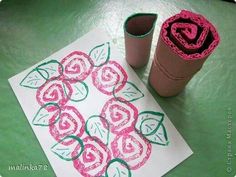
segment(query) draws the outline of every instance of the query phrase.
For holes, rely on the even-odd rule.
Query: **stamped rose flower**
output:
[[[93,67],[93,62],[91,58],[86,54],[80,51],[75,51],[71,53],[63,59],[62,59],[61,63],[64,69],[64,71],[63,71],[59,68],[58,68],[60,72],[63,72],[63,79],[69,80],[70,82],[74,82],[81,81],[85,80],[91,72]]]
[[[135,170],[143,166],[149,158],[150,156],[152,147],[150,143],[140,135],[133,131],[133,132],[126,134],[121,134],[117,136],[111,144],[111,146],[112,152],[114,157],[122,159],[128,164],[131,170]]]
[[[107,95],[112,95],[112,94],[117,92],[123,88],[127,80],[127,76],[128,77],[125,71],[120,64],[119,64],[115,61],[109,61],[107,64],[103,65],[92,72],[92,78],[93,84],[98,90]],[[119,82],[119,86],[114,89],[114,88]]]
[[[36,94],[36,98],[38,102],[41,106],[45,105],[47,103],[55,103],[60,107],[66,104],[71,96],[72,94],[72,90],[71,86],[67,81],[59,79],[50,79],[44,84],[40,87],[38,89]],[[47,107],[47,110],[50,111],[50,110],[53,111],[54,109],[54,107]],[[67,96],[65,93],[64,89],[68,90],[67,91]]]
[[[117,98],[112,98],[106,102],[102,110],[101,115],[103,117],[108,121],[110,125],[110,129],[112,133],[117,134],[121,134],[130,132],[134,130],[134,128],[138,115],[138,111],[136,107],[132,104],[128,102],[121,102],[116,99]],[[122,100],[122,98],[118,99],[121,100]]]
[[[71,106],[64,106],[66,107],[62,107],[61,110],[59,120],[55,123],[53,125],[53,121],[54,123],[56,118],[57,120],[58,115],[56,113],[50,120],[49,132],[55,140],[59,142],[60,141],[67,136],[71,135],[75,135],[76,136],[81,137],[84,132],[84,128],[85,124],[84,118],[82,116],[75,107]],[[73,143],[74,141],[73,139],[71,140],[60,142],[65,145],[69,145]]]
[[[111,159],[111,154],[109,149],[103,143],[94,141],[95,140],[90,137],[83,138],[84,150],[82,153],[78,158],[73,161],[74,166],[79,172],[83,177],[90,177],[101,176],[105,173],[106,167],[108,163]],[[80,153],[81,145],[77,146],[72,154],[72,156],[76,156],[76,155],[79,151]]]

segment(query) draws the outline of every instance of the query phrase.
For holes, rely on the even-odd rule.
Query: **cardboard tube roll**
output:
[[[203,58],[199,60],[184,60],[177,54],[163,41],[161,37],[158,40],[158,45],[155,52],[155,56],[154,59],[158,60],[161,66],[165,67],[166,70],[172,75],[178,77],[187,77],[194,74],[201,69],[202,66],[208,56],[206,56]]]
[[[143,13],[137,13],[139,14],[130,15],[132,16],[128,17],[124,24],[125,49],[126,53],[126,59],[129,64],[134,68],[138,68],[142,67],[147,64],[150,56],[151,43],[152,41],[155,24],[157,18],[157,14]]]
[[[219,43],[220,39],[218,34],[215,28],[206,18],[201,15],[191,12],[184,10],[180,13],[175,15],[166,20],[163,24],[161,30],[150,74],[149,81],[153,88],[162,96],[173,96],[177,94],[182,90],[188,82],[194,75],[194,74],[200,70],[203,64]]]
[[[176,95],[180,92],[182,91],[183,87],[184,86],[188,83],[191,78],[192,77],[180,78],[174,78],[166,74],[162,67],[156,63],[154,64],[152,64],[150,73],[149,77],[149,81],[154,89],[156,90],[159,95],[167,97]],[[158,76],[158,80],[157,78]]]

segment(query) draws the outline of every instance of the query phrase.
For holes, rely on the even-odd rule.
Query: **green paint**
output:
[[[164,146],[168,146],[169,144],[169,142],[166,130],[163,124],[161,124],[159,128],[161,127],[163,131],[163,135],[165,139],[165,141],[163,141],[163,138],[162,140],[158,134],[160,133],[156,134],[150,136],[156,136],[159,140],[163,142],[164,143],[161,143],[157,140],[155,138],[155,141],[148,139],[149,142],[155,144],[161,145]],[[146,136],[146,140],[148,137],[149,136]]]
[[[46,80],[51,78],[53,74],[54,75],[57,71],[58,73],[58,76],[54,76],[55,78],[55,79],[61,76],[64,71],[64,68],[62,64],[56,60],[51,60],[47,62],[45,62],[37,66],[36,69],[38,69],[38,70],[42,75]],[[39,71],[42,70],[46,71],[48,75],[45,77],[44,75],[43,75],[44,74]],[[59,73],[58,70],[60,67],[61,73]]]
[[[45,77],[42,73],[44,72],[47,78],[48,76],[49,78],[49,75],[47,71],[42,69],[38,69],[36,68],[34,69],[27,74],[20,83],[20,86],[27,87],[25,88],[37,89],[45,83],[47,79]]]
[[[120,91],[116,93],[115,91],[117,87],[118,87],[120,83],[119,83],[114,87],[112,92],[114,97],[119,101],[122,102],[131,102],[135,101],[144,97],[144,95],[140,89],[133,83],[129,81],[127,81],[125,85]],[[128,84],[128,88],[127,86]],[[122,98],[124,99],[121,99]]]
[[[95,125],[97,129],[98,130],[101,137],[102,139],[103,137],[103,136],[99,127],[96,122]]]
[[[110,131],[110,126],[108,121],[104,118],[98,115],[94,115],[90,117],[89,117],[85,124],[85,132],[92,138],[96,141],[99,140],[105,144],[108,145],[109,141]],[[104,121],[106,125],[106,127],[105,128],[102,121]],[[92,132],[93,128],[94,130],[92,134]],[[98,122],[93,122],[96,121]]]
[[[125,20],[123,28],[124,28],[125,33],[127,33],[130,37],[137,38],[143,38],[147,36],[154,31],[156,21],[157,17],[157,14],[151,13],[136,13],[130,16]],[[134,35],[128,32],[127,29],[127,25],[130,19],[131,20],[133,18],[139,17],[140,16],[144,16],[148,17],[153,16],[155,18],[152,24],[152,26],[145,34],[139,35]]]
[[[123,160],[119,158],[114,158],[116,159],[113,159],[109,161],[107,166],[106,168],[105,177],[110,177],[108,173],[108,169],[111,168],[110,166],[115,163],[119,163],[121,167],[124,167],[127,171],[127,173],[126,173],[121,169],[119,167],[115,167],[115,168],[117,172],[117,173],[112,176],[114,176],[118,175],[118,177],[130,177],[132,176],[130,168],[128,164]]]
[[[49,126],[54,124],[59,120],[61,113],[61,109],[58,104],[50,102],[51,103],[46,103],[46,104],[40,107],[40,108],[34,117],[32,121],[32,124],[36,126]],[[59,117],[54,120],[56,121],[54,121],[49,124],[49,121],[52,117],[57,111],[59,111],[58,116]],[[56,110],[52,112],[48,112],[46,109],[46,107],[51,107],[49,106],[53,106],[57,108]],[[43,122],[42,120],[43,118]]]
[[[144,111],[140,112],[138,116],[140,117],[143,116],[147,116],[144,118],[153,118],[149,116],[156,116],[160,117],[160,121],[159,119],[160,122],[163,118],[164,120],[164,114],[160,112],[152,111]]]
[[[89,52],[89,56],[90,56],[94,63],[93,63],[95,67],[99,67],[105,64],[109,61],[110,57],[110,44],[111,43],[107,42],[106,43],[99,45],[95,47]]]
[[[84,149],[84,145],[82,140],[78,137],[73,135],[68,135],[70,136],[67,136],[51,147],[51,151],[55,154],[60,158],[67,161],[71,161],[76,159],[83,153]],[[76,156],[72,157],[72,152],[73,152],[75,147],[74,146],[75,143],[72,143],[74,144],[68,146],[68,145],[66,146],[60,143],[66,140],[69,139],[75,139],[78,144],[79,144],[81,148],[80,147],[80,151]]]
[[[139,119],[141,115],[146,117],[142,120],[138,130],[137,129],[135,130],[139,133],[146,139],[151,143],[160,145],[167,146],[169,143],[167,133],[164,125],[163,124],[164,118],[164,114],[159,112],[149,111],[144,111],[139,114]],[[157,122],[157,126],[153,129],[151,125],[146,124],[146,122],[151,121],[149,120],[155,121]],[[146,134],[142,131],[144,126],[144,125],[151,130],[150,132]],[[157,117],[161,119],[154,118],[156,117],[154,116],[159,116]],[[157,131],[162,130],[162,133],[161,133]],[[164,142],[163,139],[161,137],[162,135],[164,138]]]
[[[163,120],[163,118],[159,121],[154,118],[150,118],[143,120],[140,126],[140,130],[143,135],[147,136],[155,134],[155,133],[159,128],[162,124]],[[158,125],[154,128],[156,129],[153,129],[150,133],[146,134],[144,134],[142,130],[143,124],[146,124],[144,123],[150,120],[152,120],[158,122]],[[147,126],[151,129],[152,129],[151,126]]]
[[[60,67],[62,72],[60,73],[63,73],[63,69],[64,71],[62,64],[60,63],[56,60],[50,60],[50,61],[43,63],[39,65],[27,74],[24,78],[20,83],[21,86],[33,89],[36,89],[43,85],[48,79],[51,79],[51,76],[56,73],[57,70],[58,72],[58,68]],[[56,68],[54,69],[52,69],[54,64],[56,64]],[[61,74],[59,74],[59,75],[55,77],[55,79],[59,77],[60,77]],[[51,71],[55,71],[56,72],[49,72]]]
[[[75,87],[78,92],[74,95],[83,94],[83,93],[76,85]],[[82,89],[84,90],[83,87]]]
[[[37,120],[39,121],[48,116],[49,116],[49,114],[41,115],[40,113],[40,116],[43,116]]]
[[[75,83],[71,84],[71,86],[73,89],[72,95],[69,98],[68,92],[66,88],[64,82],[63,85],[64,92],[69,99],[74,102],[79,102],[85,100],[87,97],[89,92],[89,88],[88,88],[87,84],[82,81],[78,81]],[[80,96],[78,99],[78,95]],[[78,87],[80,86],[81,88]],[[76,97],[77,95],[77,99]]]

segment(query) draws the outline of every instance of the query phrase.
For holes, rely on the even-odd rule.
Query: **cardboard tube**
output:
[[[166,71],[164,67],[160,66],[160,65],[158,62],[158,60],[154,60],[152,65],[151,68],[149,76],[149,83],[151,83],[151,86],[156,90],[159,95],[167,97],[176,95],[177,94],[182,91],[183,87],[183,86],[187,84],[191,78],[192,77],[175,77],[171,75]]]
[[[208,57],[218,45],[220,40],[219,36],[215,28],[206,18],[201,15],[197,14],[184,10],[180,14],[176,14],[176,15],[168,19],[163,23],[158,41],[156,50],[149,77],[149,82],[154,89],[162,96],[172,96],[176,95],[184,89],[189,80],[193,77],[195,73],[199,71],[204,63]]]
[[[158,43],[158,45],[155,52],[155,56],[154,59],[158,60],[161,65],[162,66],[172,75],[176,77],[187,77],[190,75],[194,74],[201,69],[201,68],[207,57],[207,56],[199,60],[183,60],[179,55],[172,51],[172,49],[163,41],[161,37],[160,36]]]
[[[124,24],[125,47],[126,59],[129,64],[134,68],[138,68],[142,67],[147,64],[150,56],[151,43],[152,41],[155,24],[157,18],[157,14],[145,13],[137,13],[139,14],[134,14],[127,18]]]

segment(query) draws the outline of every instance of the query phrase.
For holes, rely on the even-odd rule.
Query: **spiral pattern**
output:
[[[38,89],[36,94],[36,98],[39,104],[42,106],[47,103],[51,102],[52,103],[56,103],[60,107],[66,104],[71,96],[72,94],[72,88],[70,84],[66,81],[65,81],[58,79],[56,80],[50,79]],[[54,108],[56,107],[47,107],[47,110],[49,111],[53,111],[55,110]],[[67,95],[65,94],[64,89],[64,88],[67,89]]]
[[[200,15],[184,10],[180,13],[168,19],[163,23],[162,27],[161,36],[165,43],[172,48],[172,50],[184,59],[188,60],[204,58],[212,53],[212,52],[218,44],[220,39],[218,34],[215,28],[207,19]]]
[[[91,137],[87,137],[83,139],[84,146],[84,150],[77,160],[76,158],[73,162],[74,166],[80,173],[82,175],[85,177],[89,177],[102,176],[105,171],[107,163],[111,160],[111,154],[108,148],[103,143],[94,141]],[[81,147],[80,145],[76,147],[72,154],[72,156],[75,156],[79,151]]]
[[[140,135],[133,131],[134,132],[132,132],[128,134],[121,134],[117,136],[111,144],[111,146],[112,152],[114,157],[123,159],[126,163],[127,162],[130,168],[130,169],[135,170],[139,168],[144,165],[149,158],[150,156],[152,147],[150,143]]]
[[[75,51],[71,53],[63,59],[62,59],[61,63],[64,69],[64,71],[63,72],[61,68],[58,68],[60,73],[63,75],[63,79],[69,80],[70,82],[74,82],[81,81],[85,80],[91,72],[93,67],[93,62],[91,58],[86,54],[80,51]]]
[[[93,84],[97,89],[103,93],[108,95],[112,95],[114,86],[120,83],[120,85],[119,86],[115,88],[114,93],[115,93],[122,89],[127,81],[127,77],[128,77],[125,71],[122,67],[123,66],[119,65],[116,61],[109,61],[108,63],[98,68],[94,71],[92,73],[92,78]]]
[[[116,99],[116,98],[112,98],[106,102],[101,112],[101,116],[107,119],[110,125],[110,129],[112,133],[116,134],[120,134],[127,133],[133,131],[138,117],[138,111],[136,107],[132,104],[128,102],[121,102]],[[119,100],[122,100],[122,98],[119,98]]]
[[[72,135],[74,135],[80,137],[84,132],[85,121],[84,120],[82,116],[75,107],[71,106],[66,106],[61,108],[61,112],[59,120],[55,123],[53,124],[57,118],[59,114],[55,114],[50,120],[49,132],[55,140],[59,142],[61,140],[67,136]],[[65,145],[69,145],[73,143],[75,141],[73,138],[72,140],[60,142]]]

